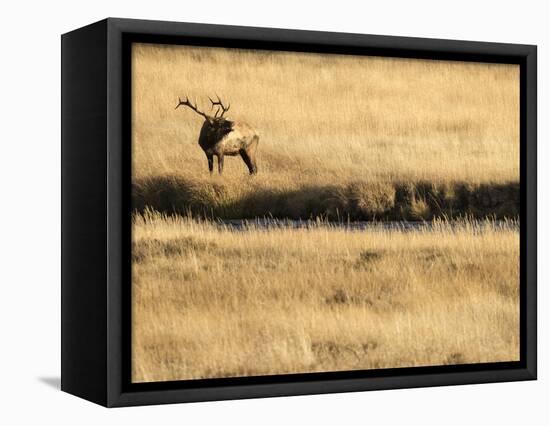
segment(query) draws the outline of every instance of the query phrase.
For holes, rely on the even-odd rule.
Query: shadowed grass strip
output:
[[[311,185],[307,184],[284,188],[257,183],[254,179],[239,182],[202,179],[192,179],[169,175],[152,177],[135,180],[132,189],[133,209],[143,213],[147,207],[166,214],[192,215],[196,217],[223,219],[246,219],[269,217],[281,219],[300,219],[323,218],[327,220],[431,220],[435,218],[446,218],[451,219],[461,217],[505,219],[519,217],[520,183],[431,183],[427,182],[401,183],[389,183],[354,181],[344,184]]]

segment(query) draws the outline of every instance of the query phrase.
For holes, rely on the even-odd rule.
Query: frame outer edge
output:
[[[106,340],[106,278],[106,199],[105,176],[107,164],[105,160],[107,110],[105,97],[106,77],[104,66],[106,62],[106,21],[103,20],[63,35],[61,39],[62,44],[61,111],[62,192],[61,237],[62,241],[61,260],[61,390],[101,405],[106,405],[106,387],[107,369],[105,356]]]
[[[122,288],[123,276],[123,237],[122,233],[124,228],[123,195],[122,189],[124,185],[122,163],[123,120],[122,107],[122,43],[122,33],[112,18],[107,18],[107,110],[107,153],[107,249],[108,253],[107,306],[107,407],[116,406],[122,393],[123,350],[122,346],[123,332],[123,320],[122,316],[123,296]]]
[[[526,210],[526,229],[527,243],[525,257],[526,267],[527,307],[527,369],[532,379],[537,379],[537,46],[530,46],[526,59],[526,98],[526,142],[527,146],[526,159]]]
[[[108,21],[121,32],[140,32],[146,34],[159,34],[164,33],[176,36],[205,37],[218,38],[232,38],[237,37],[244,40],[256,40],[261,39],[265,41],[299,43],[356,46],[364,46],[367,42],[372,48],[405,49],[423,51],[441,51],[457,53],[465,52],[483,54],[498,55],[527,56],[535,45],[523,44],[448,39],[380,35],[310,30],[286,29],[271,27],[257,27],[165,21],[109,17]]]

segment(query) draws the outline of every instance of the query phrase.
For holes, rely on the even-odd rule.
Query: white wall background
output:
[[[539,381],[533,382],[483,385],[206,403],[107,410],[58,391],[60,345],[60,34],[108,16],[378,34],[539,44],[539,187],[542,194],[550,182],[550,173],[545,166],[550,154],[548,145],[550,108],[546,80],[550,74],[548,12],[543,1],[396,1],[356,2],[341,0],[331,2],[286,0],[246,2],[242,0],[176,1],[52,1],[6,1],[1,4],[0,127],[0,260],[0,423],[5,424],[155,424],[159,425],[188,424],[419,424],[423,425],[514,424],[550,424],[548,403],[550,392],[549,354],[548,259],[546,242],[550,234],[548,222],[539,220]],[[550,197],[541,196],[539,200],[539,218],[549,217]]]

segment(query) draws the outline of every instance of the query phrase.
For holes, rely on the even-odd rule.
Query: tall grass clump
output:
[[[273,181],[260,177],[251,179],[247,177],[234,181],[217,178],[196,178],[171,175],[135,180],[133,184],[133,207],[139,213],[149,208],[170,214],[192,215],[198,217],[224,219],[248,219],[262,217],[282,219],[313,219],[317,217],[333,221],[348,220],[430,220],[438,217],[457,218],[466,216],[479,219],[489,217],[500,219],[519,217],[519,183],[487,184],[456,184],[452,183],[436,184],[421,182],[414,184],[355,181],[344,183],[309,184],[302,182],[296,184]]]

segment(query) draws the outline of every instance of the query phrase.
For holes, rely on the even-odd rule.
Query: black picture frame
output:
[[[536,163],[537,133],[537,48],[531,45],[508,44],[305,31],[152,21],[110,18],[62,35],[62,236],[62,390],[108,407],[215,400],[451,385],[536,379],[537,361],[536,278],[537,248]],[[130,242],[131,177],[130,162],[130,44],[144,42],[297,51],[520,64],[520,178],[521,198],[520,221],[520,362],[511,362],[356,371],[147,383],[130,383]]]

